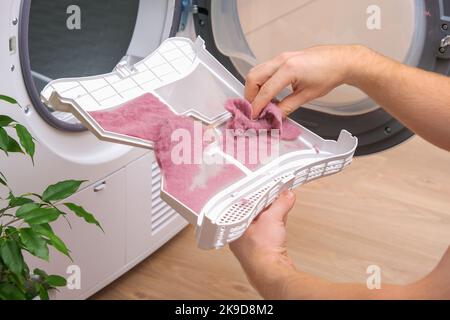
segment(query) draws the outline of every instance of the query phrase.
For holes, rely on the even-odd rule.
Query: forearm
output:
[[[365,284],[353,284],[333,283],[312,275],[297,271],[287,255],[280,258],[265,256],[261,256],[260,263],[253,263],[248,266],[243,265],[250,282],[261,295],[264,299],[303,300],[323,300],[336,299],[343,300],[352,299],[356,300],[375,299],[401,299],[416,298],[412,295],[418,292],[410,290],[408,286],[403,286],[383,285],[381,290],[369,290]]]
[[[346,83],[358,87],[388,112],[413,131],[435,145],[444,149],[450,150],[450,78],[404,65],[364,48],[359,48],[360,52],[357,61],[351,64],[350,71]]]
[[[407,286],[383,285],[382,288],[370,290],[365,284],[335,283],[301,272],[297,272],[297,275],[290,280],[289,289],[285,292],[289,295],[290,299],[325,300],[389,300],[408,299],[415,298],[410,294],[412,293]]]

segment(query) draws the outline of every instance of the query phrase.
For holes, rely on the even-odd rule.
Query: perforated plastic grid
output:
[[[291,177],[294,178],[291,188],[295,188],[305,183],[319,178],[325,175],[333,174],[342,170],[351,163],[352,157],[344,159],[331,161],[327,163],[316,165],[298,172],[294,175],[288,174],[283,175],[273,180],[271,184],[265,186],[254,193],[248,198],[242,199],[234,204],[218,218],[217,225],[221,227],[216,240],[220,243],[225,237],[229,243],[233,241],[242,235],[255,216],[272,203],[283,189],[284,185],[280,182]]]
[[[52,82],[44,91],[43,95],[47,97],[54,91],[57,91],[60,95],[73,100],[87,111],[106,109],[113,107],[126,102],[176,79],[181,77],[192,65],[195,58],[195,53],[192,47],[188,42],[180,41],[166,41],[160,48],[147,58],[138,63],[131,69],[125,64],[119,64],[116,68],[117,74],[113,73],[102,76],[88,78],[59,81]]]

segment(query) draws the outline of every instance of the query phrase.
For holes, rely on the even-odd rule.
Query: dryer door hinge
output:
[[[442,39],[441,42],[441,48],[446,48],[450,46],[450,35],[448,35]]]
[[[445,37],[441,39],[439,49],[439,54],[440,58],[445,59],[450,59],[450,35],[446,35]]]

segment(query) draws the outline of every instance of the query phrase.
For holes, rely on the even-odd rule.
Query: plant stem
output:
[[[10,210],[12,207],[8,206],[7,207],[0,210],[0,217],[4,215],[6,211]]]
[[[21,218],[16,218],[18,219],[14,219],[2,226],[5,228],[12,224],[21,220],[23,219]]]
[[[0,217],[15,217],[15,215],[3,213],[3,214],[0,215]]]
[[[49,205],[54,208],[61,212],[63,217],[66,221],[70,229],[72,229],[71,223],[70,222],[66,216],[67,216],[67,213],[66,213],[62,211],[56,206],[53,203],[49,202],[48,203]]]

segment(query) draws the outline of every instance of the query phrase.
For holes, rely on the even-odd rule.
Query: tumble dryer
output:
[[[39,92],[50,82],[57,78],[80,77],[108,73],[118,64],[132,65],[144,58],[169,37],[177,35],[194,39],[199,35],[206,41],[206,48],[241,81],[251,67],[284,51],[299,50],[316,44],[353,43],[364,44],[405,63],[448,75],[450,71],[450,49],[449,44],[450,0],[398,0],[348,0],[344,2],[328,0],[285,0],[276,2],[268,0],[57,0],[3,0],[1,4],[0,39],[4,44],[0,53],[1,68],[0,93],[15,97],[23,109],[2,104],[2,112],[10,115],[28,127],[38,141],[35,168],[23,158],[2,158],[2,167],[16,191],[40,191],[47,185],[63,179],[86,179],[90,183],[73,198],[95,213],[105,229],[105,235],[92,227],[73,221],[71,230],[63,223],[56,228],[73,252],[74,263],[55,253],[50,265],[44,265],[49,271],[62,274],[81,271],[81,286],[60,291],[56,298],[86,298],[105,286],[165,243],[186,225],[185,221],[159,197],[160,173],[152,152],[122,145],[98,141],[73,115],[55,110],[41,101]],[[413,134],[356,88],[344,86],[298,110],[291,118],[324,138],[336,139],[344,127],[361,141],[356,154],[364,155],[388,149],[408,139]]]

